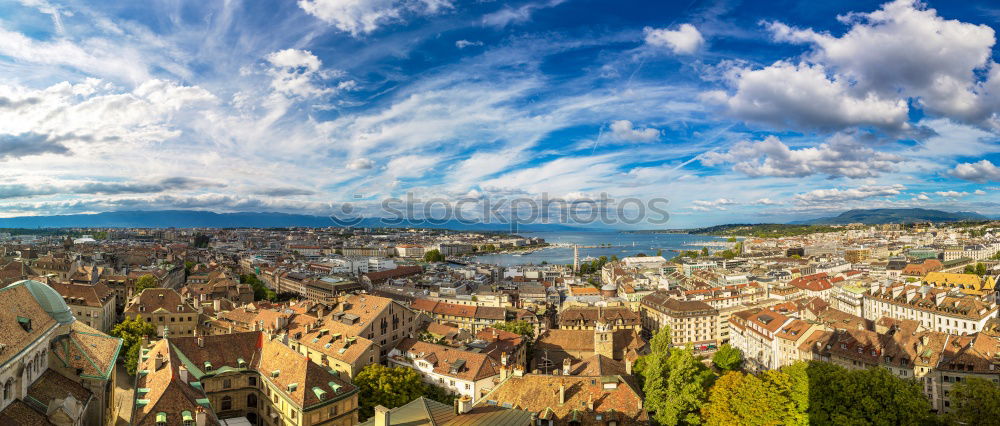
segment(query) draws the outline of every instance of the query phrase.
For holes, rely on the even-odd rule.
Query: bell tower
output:
[[[595,327],[594,336],[594,351],[596,355],[601,355],[614,360],[614,331],[610,325],[602,320],[598,320]]]

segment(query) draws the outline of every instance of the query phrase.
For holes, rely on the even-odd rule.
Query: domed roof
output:
[[[62,296],[55,290],[51,287],[41,282],[30,280],[23,280],[12,284],[7,287],[20,286],[25,286],[43,309],[55,319],[60,324],[68,324],[76,320],[71,310],[65,302]]]

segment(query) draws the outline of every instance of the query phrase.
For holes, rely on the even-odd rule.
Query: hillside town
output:
[[[757,374],[815,360],[855,371],[881,367],[900,379],[916,381],[933,414],[946,415],[954,408],[953,386],[972,379],[1000,382],[1000,334],[996,283],[1000,270],[1000,227],[992,223],[926,225],[849,225],[827,232],[772,238],[738,237],[712,250],[596,259],[588,263],[501,266],[477,261],[473,254],[544,249],[545,240],[514,235],[410,229],[85,229],[37,232],[25,230],[0,234],[0,324],[0,383],[4,387],[0,423],[74,425],[430,425],[635,425],[655,422],[645,369],[662,336],[667,347],[687,350],[704,365],[717,370],[713,356],[734,349],[741,353],[741,372]],[[406,401],[388,399],[369,383],[411,376],[420,391]]]

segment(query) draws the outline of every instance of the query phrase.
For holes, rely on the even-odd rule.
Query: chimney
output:
[[[559,404],[561,405],[565,404],[565,386],[564,384],[560,384],[559,391]]]
[[[467,413],[471,410],[473,405],[472,403],[472,399],[465,395],[457,399],[456,402],[457,414],[463,414]]]
[[[187,383],[188,379],[188,371],[186,367],[182,365],[178,368],[178,371],[179,377],[182,383]]]
[[[198,406],[196,410],[195,419],[196,426],[207,426],[207,414],[202,406]]]
[[[570,375],[570,371],[571,365],[570,359],[567,357],[568,358],[564,358],[563,363],[562,373],[565,377],[566,376]]]
[[[158,352],[155,358],[154,369],[154,371],[157,371],[162,368],[165,363],[165,359],[162,353],[163,352]]]
[[[632,375],[633,373],[633,361],[628,359],[624,359],[626,374],[628,375]]]
[[[382,405],[375,406],[374,426],[390,426],[390,410]]]
[[[220,310],[221,312],[221,300],[217,299],[212,301],[214,312],[217,314]]]
[[[197,339],[197,343],[198,347],[204,347],[204,340],[202,336],[198,336]]]
[[[591,395],[592,396],[588,397],[587,407],[589,411],[594,411],[594,405],[593,396]]]

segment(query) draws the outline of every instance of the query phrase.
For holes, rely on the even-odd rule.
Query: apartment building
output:
[[[116,293],[101,282],[93,285],[50,282],[49,285],[60,294],[73,312],[77,320],[105,333],[109,332],[116,322]]]
[[[132,424],[154,426],[164,425],[219,424],[228,419],[238,419],[253,425],[276,426],[353,425],[358,423],[358,390],[347,380],[293,351],[263,331],[208,336],[170,337],[159,340],[149,348],[143,348],[136,381],[137,393],[132,415]]]
[[[691,344],[700,349],[714,348],[719,342],[718,327],[719,311],[702,301],[694,301],[682,300],[671,297],[665,292],[657,292],[644,297],[640,305],[640,314],[643,328],[653,334],[665,326],[669,327],[673,345],[680,346]]]
[[[984,298],[968,295],[952,290],[898,283],[894,285],[875,287],[865,294],[863,304],[864,318],[875,321],[883,317],[913,320],[918,322],[927,329],[950,334],[970,334],[978,332],[984,328],[988,320],[997,316],[998,307],[996,303]]]
[[[493,388],[501,372],[501,363],[485,354],[419,341],[415,339],[405,339],[390,351],[388,359],[390,364],[413,369],[419,372],[426,382],[442,388],[451,393],[471,399],[474,404],[487,392]]]
[[[130,317],[138,316],[143,320],[154,325],[157,331],[157,336],[163,337],[167,331],[171,336],[193,336],[197,327],[200,313],[198,309],[183,299],[176,290],[164,288],[151,288],[143,290],[125,307],[125,316]]]

